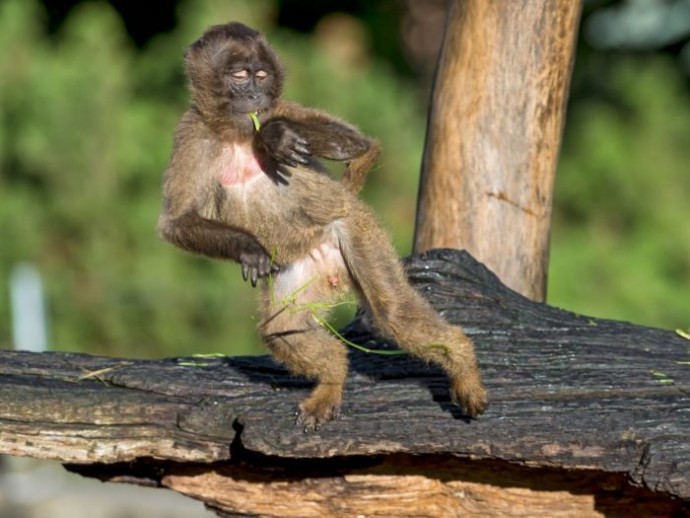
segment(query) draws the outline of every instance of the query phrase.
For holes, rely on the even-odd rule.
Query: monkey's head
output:
[[[281,95],[284,75],[282,64],[273,49],[269,46],[260,33],[240,23],[234,22],[223,25],[213,26],[188,48],[185,54],[185,68],[194,102],[204,116],[227,121],[233,129],[252,130],[252,121],[247,115],[256,111],[261,116],[273,107]]]

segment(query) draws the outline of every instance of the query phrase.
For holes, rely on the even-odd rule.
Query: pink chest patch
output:
[[[240,146],[232,144],[225,147],[221,159],[222,167],[220,177],[220,183],[225,186],[242,184],[263,173],[257,159],[249,146]]]

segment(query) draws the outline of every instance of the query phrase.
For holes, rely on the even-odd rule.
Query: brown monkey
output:
[[[280,100],[284,73],[278,57],[257,31],[236,22],[210,28],[184,55],[193,103],[176,129],[173,153],[163,184],[163,211],[159,223],[160,235],[179,247],[211,257],[229,259],[242,263],[244,277],[267,278],[262,284],[260,330],[264,343],[291,372],[317,380],[312,394],[300,404],[298,421],[308,430],[338,415],[348,368],[346,346],[320,324],[313,308],[326,306],[352,287],[371,314],[376,329],[412,354],[443,367],[451,379],[451,397],[473,418],[484,411],[486,399],[472,344],[459,327],[446,323],[409,284],[389,239],[368,207],[356,197],[378,153],[378,144],[350,125],[326,113]],[[320,171],[314,156],[346,162],[346,170],[341,182]],[[255,114],[261,127],[257,129],[249,114]]]

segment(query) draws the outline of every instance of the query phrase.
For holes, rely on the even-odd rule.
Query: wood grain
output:
[[[581,0],[535,0],[528,2],[508,2],[496,0],[452,0],[445,37],[435,80],[422,169],[415,235],[415,253],[441,247],[466,249],[489,267],[510,287],[534,300],[545,301],[552,195],[581,7]]]

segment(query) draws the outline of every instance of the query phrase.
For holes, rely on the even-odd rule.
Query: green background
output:
[[[12,347],[8,285],[11,271],[21,262],[35,265],[45,285],[51,348],[122,356],[145,357],[212,352],[243,354],[261,351],[255,332],[254,290],[242,282],[238,266],[189,255],[160,241],[154,230],[160,205],[160,181],[170,153],[173,128],[188,102],[180,62],[184,48],[210,25],[236,19],[263,30],[284,59],[288,72],[285,97],[334,112],[382,141],[383,153],[363,194],[392,232],[401,256],[410,252],[430,78],[408,64],[397,40],[403,2],[335,2],[333,7],[350,11],[340,16],[358,37],[354,54],[336,52],[289,5],[300,2],[181,0],[159,26],[142,35],[124,22],[129,19],[107,2],[67,2],[72,8],[46,10],[38,0],[6,0],[0,4],[0,348]],[[690,117],[687,32],[669,41],[652,40],[634,44],[600,42],[595,34],[617,34],[590,21],[627,2],[588,2],[585,11],[556,186],[549,278],[549,303],[586,314],[669,328],[690,327]],[[320,2],[319,17],[328,10],[329,2]]]

